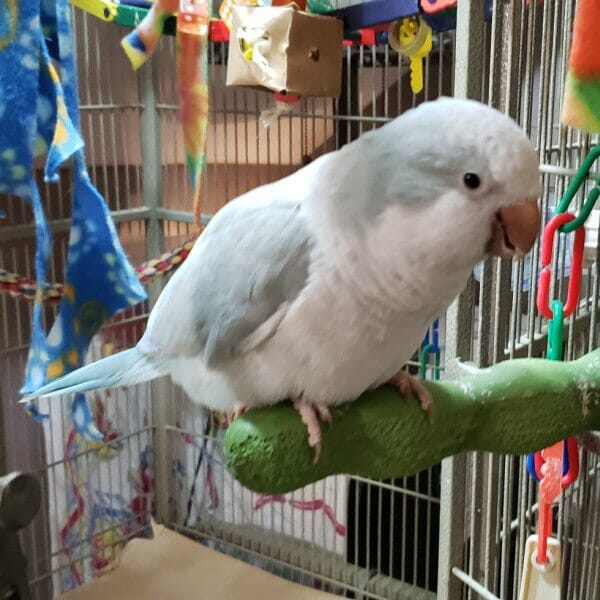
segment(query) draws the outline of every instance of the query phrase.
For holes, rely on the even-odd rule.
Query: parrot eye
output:
[[[475,189],[479,187],[481,183],[478,175],[474,173],[466,173],[463,178],[464,185],[470,189]]]

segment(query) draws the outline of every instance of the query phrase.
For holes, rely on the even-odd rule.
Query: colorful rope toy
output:
[[[183,263],[194,245],[194,241],[187,241],[182,245],[153,259],[141,263],[136,269],[138,280],[144,285],[148,283],[154,278],[163,276],[175,269]],[[19,297],[31,301],[35,300],[38,287],[37,281],[0,269],[0,292],[5,292],[16,298]],[[64,293],[64,284],[58,283],[46,283],[42,285],[41,300],[51,304],[58,304]]]

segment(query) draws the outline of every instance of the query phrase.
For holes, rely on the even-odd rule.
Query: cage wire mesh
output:
[[[93,395],[93,407],[101,413],[104,442],[88,442],[72,431],[67,404],[56,401],[46,407],[53,415],[48,424],[34,423],[15,403],[25,366],[31,306],[5,295],[0,296],[0,392],[2,400],[5,468],[38,472],[44,487],[43,509],[23,535],[34,599],[50,598],[104,571],[129,537],[145,534],[151,513],[185,535],[289,579],[355,599],[513,598],[517,595],[526,537],[536,529],[537,491],[520,458],[478,453],[455,457],[415,476],[385,481],[339,475],[284,496],[261,496],[242,487],[224,470],[222,452],[223,427],[216,417],[190,404],[181,391],[164,381]],[[118,44],[126,30],[74,10],[83,133],[91,177],[110,205],[124,244],[134,264],[194,236],[174,74],[175,40],[166,38],[149,64],[134,76]],[[386,46],[346,47],[341,99],[303,99],[300,107],[265,130],[258,115],[272,102],[268,94],[224,86],[228,45],[211,42],[209,53],[210,115],[202,211],[205,221],[228,200],[253,187],[281,177],[425,100],[453,94],[466,75],[455,62],[461,37],[449,32],[435,35],[433,49],[424,62],[424,92],[417,97],[409,90],[407,61]],[[524,127],[539,148],[544,184],[542,209],[548,217],[591,145],[599,140],[559,125],[574,6],[574,1],[506,2],[496,1],[492,20],[478,29],[480,53],[469,57],[480,98],[509,113]],[[457,354],[457,328],[462,326],[462,357],[486,365],[511,357],[545,355],[546,326],[534,307],[539,258],[537,246],[521,264],[491,259],[477,269],[462,299],[440,325],[442,365]],[[587,600],[600,599],[600,491],[598,458],[582,450],[580,479],[562,496],[555,527],[563,544],[563,598]],[[581,300],[575,314],[567,320],[566,358],[574,358],[598,346],[598,211],[594,212],[589,232]],[[35,240],[30,209],[19,199],[7,198],[7,218],[0,226],[0,267],[30,276]],[[61,281],[71,212],[68,174],[65,168],[60,186],[42,186],[55,234],[50,279]],[[93,356],[133,345],[143,329],[148,306],[141,305],[105,326],[90,349]],[[556,268],[556,292],[565,297],[571,250],[561,240]],[[160,282],[151,286],[151,299],[160,291]],[[459,23],[468,16],[469,9],[458,13]]]
[[[598,140],[559,125],[574,7],[573,2],[539,3],[508,3],[495,13],[489,28],[491,55],[486,95],[490,101],[515,117],[529,133],[539,149],[544,183],[542,210],[549,217],[588,150]],[[526,470],[522,459],[474,453],[459,464],[457,474],[465,475],[462,506],[455,502],[442,517],[455,519],[464,538],[463,557],[453,557],[463,561],[464,568],[453,572],[469,584],[477,582],[494,594],[483,597],[513,598],[517,596],[526,537],[535,531],[537,512],[537,490]],[[482,269],[473,339],[473,355],[480,364],[486,365],[510,357],[543,355],[546,345],[546,329],[535,308],[539,258],[536,249],[523,263],[511,265],[496,261]],[[564,551],[563,570],[563,598],[598,598],[600,593],[599,576],[599,533],[596,525],[600,502],[597,492],[598,457],[584,453],[580,477],[576,485],[565,493],[561,500],[557,523]],[[566,359],[574,358],[598,346],[598,255],[597,232],[592,225],[589,230],[581,302],[567,324]],[[570,241],[561,240],[557,256],[557,291],[564,299],[570,264]],[[456,581],[444,597],[478,597],[470,588],[460,588]],[[579,194],[577,207],[585,196]]]

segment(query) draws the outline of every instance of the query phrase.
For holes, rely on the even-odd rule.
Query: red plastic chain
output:
[[[543,477],[540,481],[538,527],[538,542],[536,555],[536,559],[539,564],[545,564],[548,562],[547,547],[547,541],[552,532],[552,504],[559,498],[561,490],[561,481],[563,450],[563,442],[561,441],[548,448],[542,450],[542,455],[544,462],[541,468]]]
[[[566,439],[568,457],[569,461],[569,467],[567,472],[562,476],[561,483],[561,487],[564,489],[572,485],[578,476],[579,472],[579,461],[578,444],[576,436]],[[542,479],[543,477],[542,467],[544,463],[544,460],[541,452],[536,452],[534,456],[535,469],[539,478]]]
[[[563,225],[575,219],[575,215],[568,213],[561,213],[552,218],[546,226],[543,233],[541,249],[541,263],[544,268],[540,274],[537,298],[537,306],[540,313],[548,319],[554,318],[549,297],[551,277],[552,273],[551,266],[554,242],[557,230]],[[579,297],[583,263],[585,236],[585,229],[581,227],[575,231],[567,298],[562,314],[566,317],[572,314],[576,308]]]
[[[539,494],[538,537],[536,559],[539,564],[548,563],[547,542],[552,533],[552,504],[559,499],[561,490],[572,484],[579,474],[579,459],[577,438],[570,438],[534,454],[534,468],[540,479]],[[539,277],[537,304],[539,312],[545,317],[551,320],[548,331],[549,343],[552,337],[551,333],[556,327],[563,328],[563,319],[574,312],[578,304],[583,266],[585,231],[583,224],[575,229],[566,304],[558,300],[549,301],[552,272],[551,267],[556,234],[564,225],[575,220],[576,216],[570,213],[559,213],[549,221],[543,232],[541,248],[541,264],[543,268]],[[555,351],[549,353],[550,360],[562,360],[562,349],[552,348],[557,339],[554,335],[554,341],[548,345]],[[563,459],[566,445],[569,463],[567,472],[563,474]],[[562,347],[562,334],[558,338]]]

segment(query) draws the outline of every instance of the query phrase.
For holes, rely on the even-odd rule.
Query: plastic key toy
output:
[[[423,59],[428,55],[432,48],[432,30],[428,24],[419,16],[411,16],[395,22],[390,26],[389,37],[390,45],[402,55],[410,59],[410,83],[412,91],[416,94],[422,91],[423,87]]]

